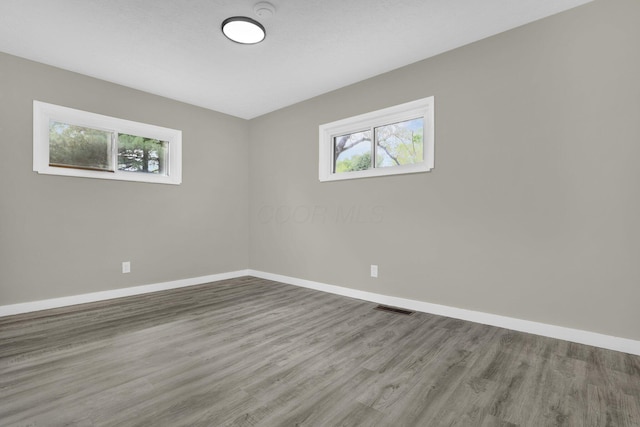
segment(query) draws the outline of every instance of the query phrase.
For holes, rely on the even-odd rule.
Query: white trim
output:
[[[90,293],[65,297],[8,305],[0,306],[0,317],[56,308],[112,299],[190,286],[235,278],[249,275],[247,270],[240,270],[238,271],[204,276],[154,284]]]
[[[319,178],[321,182],[382,176],[414,173],[430,171],[434,166],[434,141],[435,137],[434,122],[434,96],[421,99],[324,124],[319,126]],[[420,163],[388,167],[374,168],[366,170],[343,173],[334,173],[334,137],[370,129],[372,133],[375,127],[396,123],[417,118],[423,118],[424,122],[423,144],[424,161]],[[372,141],[373,150],[375,150],[375,145]]]
[[[251,276],[330,293],[377,303],[489,325],[603,348],[632,354],[640,355],[640,341],[623,338],[592,332],[497,315],[408,299],[390,296],[276,274],[248,269],[230,272],[160,283],[51,299],[17,304],[0,306],[0,317],[111,299],[148,293],[165,290],[197,285],[246,276]]]
[[[640,341],[623,338],[586,331],[514,318],[498,315],[419,301],[352,289],[328,284],[249,269],[248,275],[302,287],[387,305],[464,320],[563,340],[632,354],[640,355]]]
[[[93,113],[34,100],[33,105],[33,170],[41,174],[58,175],[79,177],[179,185],[182,181],[182,131]],[[111,132],[134,135],[168,142],[167,169],[167,175],[133,172],[119,171],[116,164],[113,172],[54,167],[49,165],[49,128],[51,120]]]

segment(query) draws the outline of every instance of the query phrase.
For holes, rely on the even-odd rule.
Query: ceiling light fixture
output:
[[[255,44],[264,40],[266,36],[265,28],[258,22],[248,17],[237,16],[235,17],[231,17],[224,20],[221,27],[223,34],[232,41],[242,44]]]

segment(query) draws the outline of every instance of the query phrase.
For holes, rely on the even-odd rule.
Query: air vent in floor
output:
[[[405,315],[410,315],[414,313],[414,311],[407,310],[399,308],[382,305],[378,305],[378,306],[374,308],[377,310],[388,312]]]

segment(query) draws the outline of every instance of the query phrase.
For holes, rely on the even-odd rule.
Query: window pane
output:
[[[334,173],[338,173],[347,172],[370,169],[371,165],[372,149],[371,130],[334,137],[334,156],[335,162]]]
[[[49,162],[51,166],[70,167],[113,171],[111,160],[111,132],[78,126],[50,120],[49,125]]]
[[[423,142],[424,122],[424,118],[419,118],[375,128],[376,146],[376,167],[385,167],[419,163],[424,162]]]
[[[123,171],[149,173],[167,175],[167,160],[168,142],[133,135],[123,134],[118,134],[118,170]]]

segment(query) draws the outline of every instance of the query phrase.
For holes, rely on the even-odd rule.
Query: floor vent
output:
[[[377,310],[388,312],[405,315],[410,315],[414,313],[414,311],[407,310],[399,308],[382,305],[378,305],[378,306],[374,308]]]

